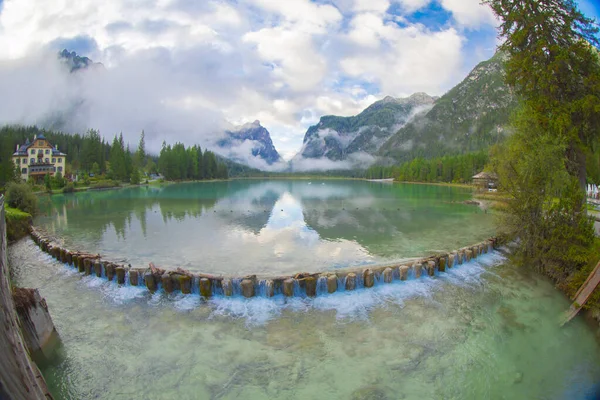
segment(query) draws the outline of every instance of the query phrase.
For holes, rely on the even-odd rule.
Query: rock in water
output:
[[[212,295],[212,286],[211,281],[207,278],[201,278],[199,282],[199,288],[201,296],[208,298]]]
[[[374,286],[374,274],[373,270],[369,269],[368,269],[363,272],[364,285],[366,288],[370,288]]]
[[[335,275],[329,275],[327,278],[327,285],[328,293],[333,293],[337,291],[337,276]]]
[[[255,296],[255,292],[254,283],[252,280],[248,279],[244,279],[241,283],[241,288],[243,296],[247,298],[250,298]]]

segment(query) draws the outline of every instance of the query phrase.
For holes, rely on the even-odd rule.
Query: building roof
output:
[[[34,142],[30,142],[28,138],[26,140],[25,144],[21,145],[13,154],[13,156],[27,156],[28,154],[27,150],[30,147],[34,144],[36,140],[40,139],[48,141],[52,149],[52,155],[55,156],[66,156],[66,154],[61,152],[47,140],[43,134],[39,134],[34,137]]]
[[[473,176],[472,179],[489,179],[494,180],[498,179],[498,176],[494,173],[490,173],[483,171]]]

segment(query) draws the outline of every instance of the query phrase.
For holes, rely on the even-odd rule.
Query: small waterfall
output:
[[[266,280],[262,279],[264,280],[257,281],[259,282],[255,285],[256,287],[255,292],[257,297],[267,297],[267,293]]]
[[[283,293],[283,282],[278,280],[279,281],[274,281],[274,296],[282,295]]]
[[[295,279],[294,280],[294,297],[306,297],[306,294],[300,284],[299,280]]]
[[[356,289],[360,289],[364,288],[364,277],[363,272],[360,272],[356,274]]]
[[[233,296],[240,296],[242,295],[241,284],[242,279],[240,278],[234,278],[232,280]]]
[[[326,295],[328,294],[327,281],[327,276],[320,276],[317,280],[317,297],[320,296]]]
[[[224,294],[224,292],[222,282],[223,281],[219,280],[214,279],[216,280],[211,280],[212,284],[212,290],[213,296],[223,296]]]
[[[200,294],[199,284],[200,282],[200,277],[198,276],[194,276],[192,277],[191,288],[191,294],[199,296]]]
[[[339,292],[343,292],[347,289],[345,289],[346,285],[346,276],[342,276],[344,277],[338,277],[337,282],[337,291]]]
[[[383,273],[380,271],[374,271],[374,286],[377,286],[384,283],[383,277]]]

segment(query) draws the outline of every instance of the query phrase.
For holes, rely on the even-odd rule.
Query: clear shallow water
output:
[[[436,251],[449,251],[478,242],[493,235],[493,217],[475,206],[463,204],[472,194],[470,189],[439,186],[379,183],[360,181],[315,181],[289,180],[275,181],[242,180],[225,182],[175,184],[162,187],[145,187],[52,196],[42,200],[43,215],[34,222],[62,239],[67,247],[100,253],[109,259],[128,262],[135,266],[145,266],[150,262],[166,268],[182,267],[191,271],[226,274],[279,274],[321,271],[344,267],[372,264],[428,255]]]
[[[138,288],[122,287],[94,277],[82,277],[42,252],[27,238],[9,248],[9,257],[17,285],[38,287],[46,299],[64,345],[56,359],[41,368],[56,399],[498,399],[583,399],[600,379],[600,348],[590,328],[578,317],[565,328],[558,328],[559,317],[569,303],[546,281],[506,263],[498,253],[487,255],[436,277],[378,286],[372,289],[309,299],[217,298],[205,303],[197,296],[149,294]]]

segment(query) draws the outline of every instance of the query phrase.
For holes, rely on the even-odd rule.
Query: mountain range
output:
[[[306,158],[320,158],[325,157],[333,161],[339,161],[344,160],[354,153],[362,152],[373,155],[377,153],[385,142],[396,132],[415,116],[432,108],[437,99],[424,93],[416,93],[407,98],[394,98],[389,96],[371,105],[358,115],[349,117],[329,116],[321,117],[319,123],[309,128],[303,140],[303,146],[298,156]]]
[[[492,58],[477,65],[463,81],[439,98],[418,92],[407,98],[397,98],[387,97],[373,104],[355,117],[322,116],[317,125],[311,126],[305,134],[302,150],[296,157],[313,158],[325,157],[332,161],[346,160],[359,153],[368,154],[385,163],[403,162],[419,157],[431,158],[444,155],[457,154],[481,150],[501,140],[505,135],[510,115],[517,105],[517,100],[504,81],[503,56],[498,53]]]
[[[343,161],[354,167],[365,167],[374,162],[389,164],[408,161],[417,157],[429,158],[478,151],[502,140],[508,133],[506,128],[511,114],[517,107],[518,99],[504,82],[503,55],[498,53],[490,59],[480,63],[469,73],[465,79],[441,97],[436,97],[423,93],[417,93],[405,98],[396,98],[389,96],[372,104],[356,116],[345,117],[332,115],[322,116],[317,124],[309,127],[304,137],[302,148],[288,165],[288,169],[294,170],[295,162],[303,160],[325,160],[334,162]],[[253,166],[262,165],[284,164],[272,141],[270,132],[257,121],[218,133],[214,147],[217,152],[234,161]],[[58,58],[69,67],[71,72],[103,65],[63,49]],[[256,164],[249,157],[261,162]]]

